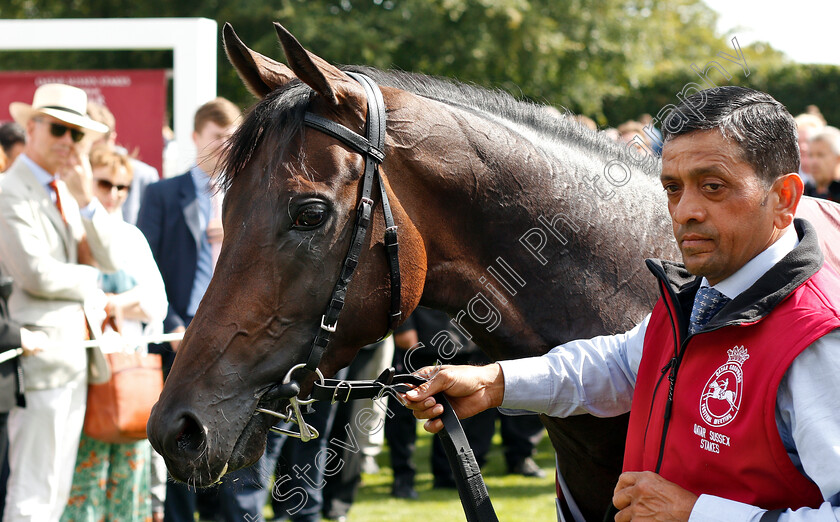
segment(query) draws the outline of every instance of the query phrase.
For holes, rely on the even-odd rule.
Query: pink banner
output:
[[[16,101],[31,103],[37,86],[47,83],[64,83],[84,89],[90,100],[107,106],[116,119],[117,143],[132,153],[136,152],[139,159],[157,168],[160,173],[162,169],[164,144],[162,130],[165,120],[167,84],[164,70],[109,70],[105,71],[40,71],[0,72],[0,121],[10,121],[9,104]]]

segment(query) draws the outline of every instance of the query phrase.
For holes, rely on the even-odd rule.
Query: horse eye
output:
[[[293,228],[305,230],[313,229],[321,225],[325,221],[327,214],[327,210],[325,206],[321,204],[312,204],[301,208],[298,212],[293,225]]]

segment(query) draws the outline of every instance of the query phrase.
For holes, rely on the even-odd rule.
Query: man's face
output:
[[[809,140],[814,131],[812,127],[807,127],[801,126],[797,128],[798,139],[798,143],[800,151],[800,159],[801,171],[808,174],[811,174],[812,168],[810,163],[809,148]]]
[[[53,117],[41,114],[33,117],[27,123],[28,140],[24,150],[29,158],[50,173],[55,174],[58,170],[66,165],[74,148],[80,145],[71,138],[71,132],[67,131],[58,137],[54,136],[51,131],[51,125],[56,124],[70,129],[83,130],[67,124]]]
[[[211,121],[207,121],[201,129],[202,130],[193,133],[193,137],[197,150],[197,163],[204,171],[212,176],[217,174],[216,171],[222,149],[227,139],[236,129],[236,125],[231,125],[227,127],[222,127]]]
[[[751,166],[744,161],[737,145],[723,138],[718,130],[692,132],[668,141],[663,146],[661,182],[666,193],[675,236],[686,267],[692,274],[705,277],[714,285],[733,274],[746,263],[777,239],[782,234],[774,225],[776,217],[775,205],[766,204],[770,193]]]
[[[833,152],[829,143],[821,140],[817,140],[810,143],[808,151],[810,162],[811,173],[818,185],[827,185],[833,180],[840,157]]]

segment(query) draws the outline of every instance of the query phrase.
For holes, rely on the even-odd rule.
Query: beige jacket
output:
[[[75,200],[60,181],[58,190],[69,227],[65,225],[50,196],[23,160],[18,159],[0,179],[0,261],[8,274],[14,278],[14,290],[9,301],[10,315],[29,328],[45,331],[51,339],[58,342],[55,348],[21,359],[27,389],[46,389],[58,387],[78,378],[87,368],[87,353],[77,344],[86,337],[83,302],[101,295],[97,284],[98,270],[90,266],[77,264],[78,242],[85,233],[94,258],[104,271],[115,271],[119,255],[111,242],[116,221],[101,208],[90,221],[82,218]]]

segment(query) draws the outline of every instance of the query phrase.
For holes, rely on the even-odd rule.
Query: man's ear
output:
[[[799,175],[795,173],[790,173],[779,177],[774,183],[771,191],[776,195],[773,210],[775,215],[774,224],[777,229],[784,229],[792,223],[795,213],[804,191],[804,185]]]

